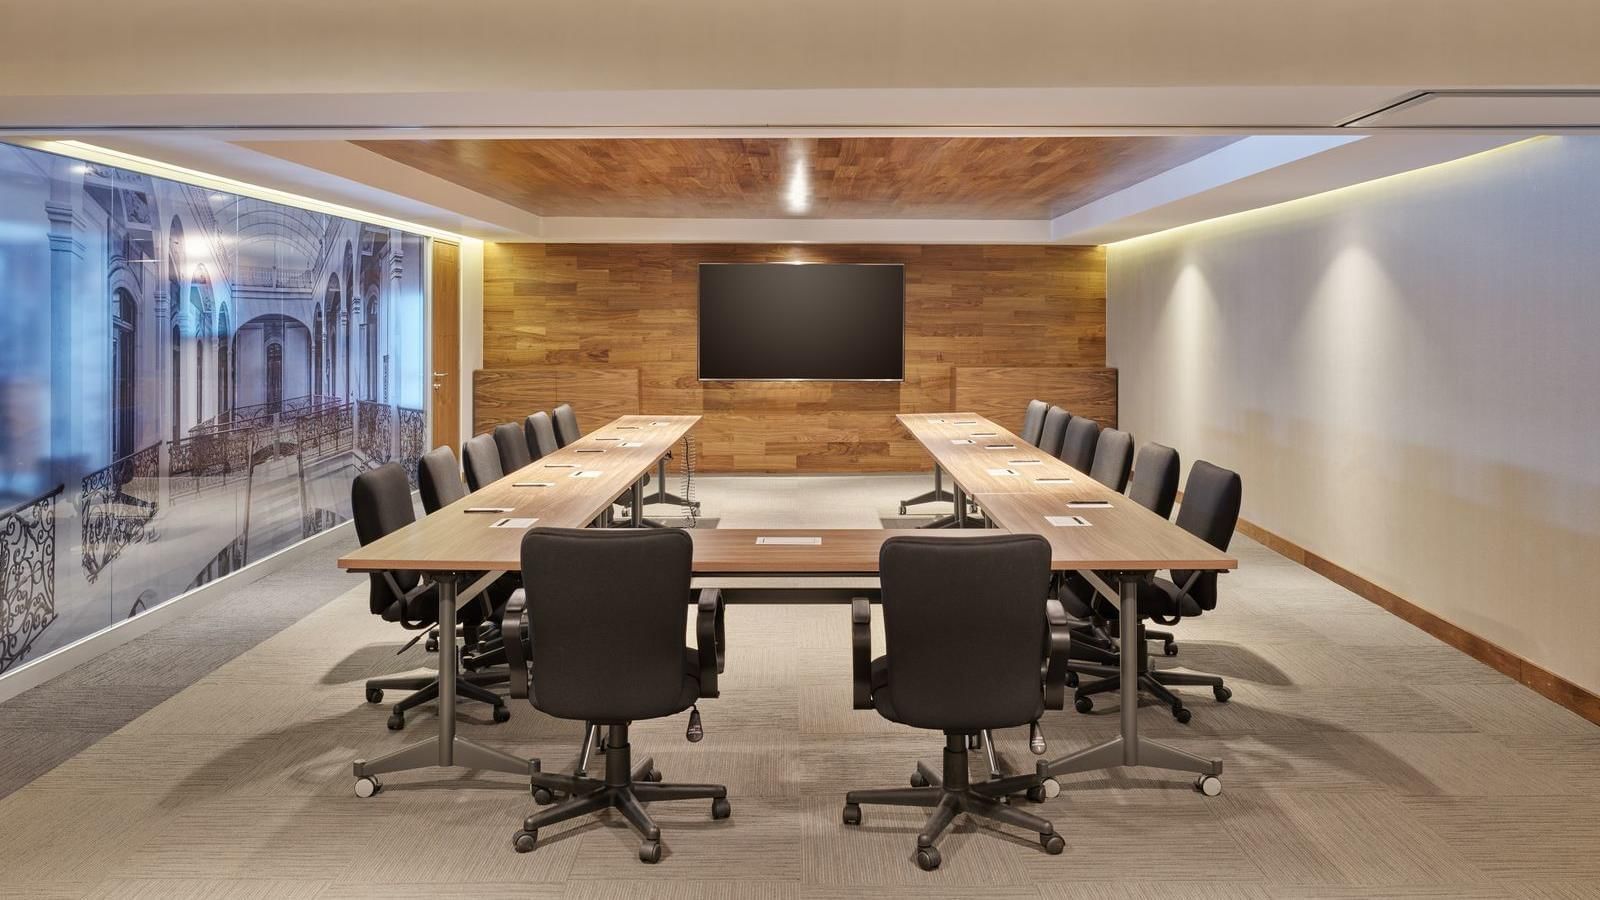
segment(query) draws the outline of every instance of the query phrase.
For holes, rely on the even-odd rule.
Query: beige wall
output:
[[[1242,471],[1246,518],[1591,691],[1600,690],[1600,138],[1542,138],[1470,158],[1312,198],[1113,245],[1108,250],[1108,364],[1121,369],[1121,421],[1140,439],[1170,443],[1189,461],[1201,457]]]

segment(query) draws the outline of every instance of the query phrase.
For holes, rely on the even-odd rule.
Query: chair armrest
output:
[[[530,673],[528,663],[529,637],[525,590],[519,588],[510,597],[505,607],[501,625],[501,631],[508,667],[510,696],[514,698],[530,698]]]
[[[714,698],[719,696],[718,676],[724,669],[724,651],[723,602],[718,589],[705,589],[700,591],[697,602],[696,637],[699,665],[700,696],[704,698]]]
[[[1189,591],[1197,580],[1203,574],[1202,570],[1192,570],[1189,577],[1179,589],[1179,599],[1190,596]],[[1178,615],[1167,617],[1156,615],[1148,615],[1152,621],[1163,626],[1174,626],[1181,622],[1182,617]]]
[[[1063,709],[1065,705],[1066,679],[1070,657],[1071,639],[1070,619],[1059,599],[1051,598],[1046,601],[1047,632],[1046,639],[1047,643],[1044,667],[1044,695],[1046,708],[1056,710]]]
[[[874,709],[871,682],[871,605],[867,597],[854,597],[851,603],[852,627],[852,653],[853,709]]]

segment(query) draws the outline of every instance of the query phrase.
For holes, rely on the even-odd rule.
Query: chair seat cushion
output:
[[[401,599],[393,602],[380,613],[382,619],[391,622],[401,622],[414,625],[427,624],[436,624],[438,609],[438,596],[436,587],[431,587],[408,600]]]
[[[1141,585],[1139,597],[1141,619],[1156,616],[1164,618],[1200,616],[1205,611],[1193,597],[1184,594],[1178,585],[1169,579],[1157,577]],[[1063,580],[1060,596],[1063,606],[1070,616],[1081,619],[1089,618],[1092,613],[1106,620],[1115,621],[1120,617],[1115,605],[1097,594],[1087,580],[1075,573],[1069,573]]]
[[[880,656],[872,661],[870,675],[873,706],[884,718],[898,723],[907,724],[896,711],[893,701],[893,694],[890,684],[887,656]],[[985,728],[1013,727],[1037,720],[1044,713],[1043,696],[1041,691],[1038,707],[1035,712],[1026,719],[1015,722],[998,722],[972,723],[970,730],[981,730]]]

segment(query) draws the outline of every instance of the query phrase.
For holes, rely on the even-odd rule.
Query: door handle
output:
[[[436,378],[443,378],[448,377],[449,373],[445,372],[436,372],[432,374]]]

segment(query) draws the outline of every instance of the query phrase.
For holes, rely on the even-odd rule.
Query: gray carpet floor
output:
[[[1600,895],[1600,729],[1265,548],[1239,538],[1240,571],[1225,578],[1220,608],[1178,627],[1181,655],[1161,663],[1225,675],[1235,699],[1220,706],[1203,690],[1186,690],[1195,719],[1184,727],[1154,705],[1140,712],[1147,734],[1226,761],[1224,794],[1206,799],[1183,777],[1142,769],[1071,777],[1061,797],[1030,808],[1052,819],[1068,841],[1063,856],[1045,856],[1027,834],[963,823],[943,840],[944,868],[924,874],[910,860],[921,812],[869,807],[860,829],[838,822],[845,789],[903,785],[915,759],[936,763],[943,740],[850,708],[848,612],[840,607],[732,607],[728,617],[729,660],[721,697],[703,704],[705,742],[685,743],[683,716],[635,726],[635,754],[653,756],[668,780],[726,782],[734,816],[714,823],[704,803],[655,804],[668,855],[654,868],[637,863],[635,836],[611,814],[545,830],[534,854],[513,853],[510,837],[533,806],[525,783],[501,774],[439,771],[390,775],[376,798],[355,798],[349,764],[423,736],[436,722],[429,707],[415,712],[400,735],[385,730],[386,708],[363,703],[364,678],[428,666],[421,647],[395,656],[406,635],[368,615],[361,582],[330,574],[329,555],[306,561],[295,589],[273,591],[265,580],[214,608],[234,611],[216,629],[158,630],[120,669],[97,663],[98,677],[73,672],[72,711],[39,703],[55,682],[0,708],[6,751],[69,757],[0,800],[0,897],[425,897],[652,898],[817,897],[1463,897],[1570,898]],[[724,527],[870,527],[897,516],[896,500],[925,488],[926,478],[701,478],[698,496]],[[499,726],[476,703],[462,706],[463,734],[558,768],[571,765],[579,728],[521,705]],[[1116,700],[1107,696],[1094,713],[1052,712],[1044,720],[1052,758],[1116,733]],[[1031,766],[1024,731],[997,740],[1009,765]],[[224,654],[218,630],[255,645]],[[194,655],[197,680],[164,664]],[[81,719],[83,738],[57,726],[66,718]],[[247,637],[239,620],[258,616],[264,623]]]

